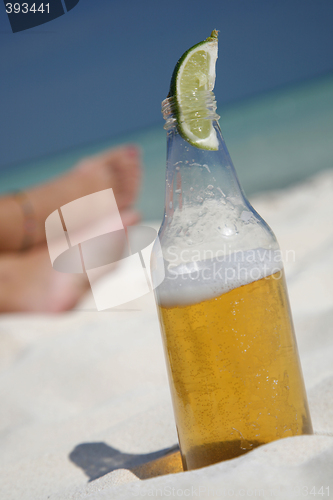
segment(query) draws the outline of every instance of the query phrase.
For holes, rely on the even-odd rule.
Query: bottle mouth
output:
[[[177,122],[181,123],[182,122],[201,119],[215,120],[219,120],[220,116],[216,112],[217,106],[215,96],[213,92],[208,90],[198,90],[187,94],[183,94],[181,102],[177,101],[174,96],[166,98],[162,102],[162,114],[166,122],[164,126],[165,131],[171,129]]]

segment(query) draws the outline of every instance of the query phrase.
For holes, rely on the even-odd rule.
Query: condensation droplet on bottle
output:
[[[253,448],[253,444],[251,443],[246,439],[244,437],[241,431],[233,427],[231,428],[237,433],[239,438],[240,438],[240,448],[244,450],[250,450]],[[233,436],[234,435],[234,431],[230,434]]]
[[[203,198],[201,196],[197,196],[197,200],[201,203],[203,202]]]
[[[230,225],[227,225],[225,224],[221,231],[222,235],[227,237],[232,236],[237,233],[237,229],[235,225],[234,224]]]
[[[181,189],[179,189],[175,190],[176,195],[177,194],[180,194],[182,192]]]
[[[176,166],[175,170],[178,171],[180,170],[180,167],[178,166]]]
[[[248,211],[243,211],[241,214],[241,221],[242,219],[245,223],[249,222],[252,217],[252,213]]]
[[[226,197],[226,196],[220,187],[217,187],[217,190],[221,193],[224,198]]]
[[[209,185],[208,184],[207,189],[211,190],[215,188],[214,187],[213,185]]]
[[[172,205],[172,201],[170,201],[169,204],[169,208],[172,209],[173,203]]]
[[[190,187],[190,192],[193,192],[194,190],[194,188],[192,187]]]
[[[240,445],[241,449],[246,450],[251,450],[253,448],[253,444],[249,442],[249,441],[243,438],[242,440],[241,438],[241,443]]]
[[[207,164],[203,164],[202,167],[206,168],[209,173],[211,173],[211,172]]]

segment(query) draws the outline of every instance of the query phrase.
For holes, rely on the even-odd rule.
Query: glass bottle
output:
[[[201,149],[192,145],[180,135],[174,113],[173,97],[163,101],[162,107],[167,135],[166,201],[164,219],[159,232],[159,244],[153,248],[151,263],[152,278],[158,282],[164,265],[165,279],[155,290],[170,386],[184,470],[195,469],[243,454],[258,446],[284,437],[312,433],[312,426],[293,327],[280,250],[273,232],[252,207],[242,191],[219,127],[214,94],[204,90],[204,109],[199,110],[193,118],[204,116],[212,121],[218,143],[218,150]]]

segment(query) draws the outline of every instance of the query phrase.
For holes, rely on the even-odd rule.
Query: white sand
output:
[[[158,456],[153,454],[174,445],[177,441],[154,301],[151,294],[109,312],[82,311],[92,306],[88,296],[81,306],[81,310],[57,316],[2,315],[0,320],[0,500],[60,500],[154,498],[263,498],[267,499],[324,498],[333,494],[333,333],[333,172],[329,171],[295,188],[260,196],[253,200],[254,206],[274,230],[283,251],[295,251],[295,261],[289,257],[285,265],[298,342],[314,427],[315,435],[284,439],[259,448],[239,458],[196,471],[177,474],[141,481],[127,469]],[[295,493],[294,487],[301,487],[299,496]],[[103,476],[88,483],[89,478],[99,477]],[[115,466],[119,469],[107,474]]]

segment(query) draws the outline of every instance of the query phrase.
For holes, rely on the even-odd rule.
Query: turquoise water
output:
[[[301,180],[321,170],[333,167],[333,75],[322,79],[272,93],[219,110],[221,129],[238,174],[241,183],[247,195],[270,189],[281,188]],[[137,205],[145,219],[159,219],[163,216],[166,142],[162,116],[161,121],[157,126],[96,144],[82,147],[46,158],[11,167],[0,173],[0,192],[7,192],[16,189],[22,189],[60,174],[72,166],[82,157],[93,154],[108,147],[126,142],[137,143],[142,147],[144,162],[144,178]]]

